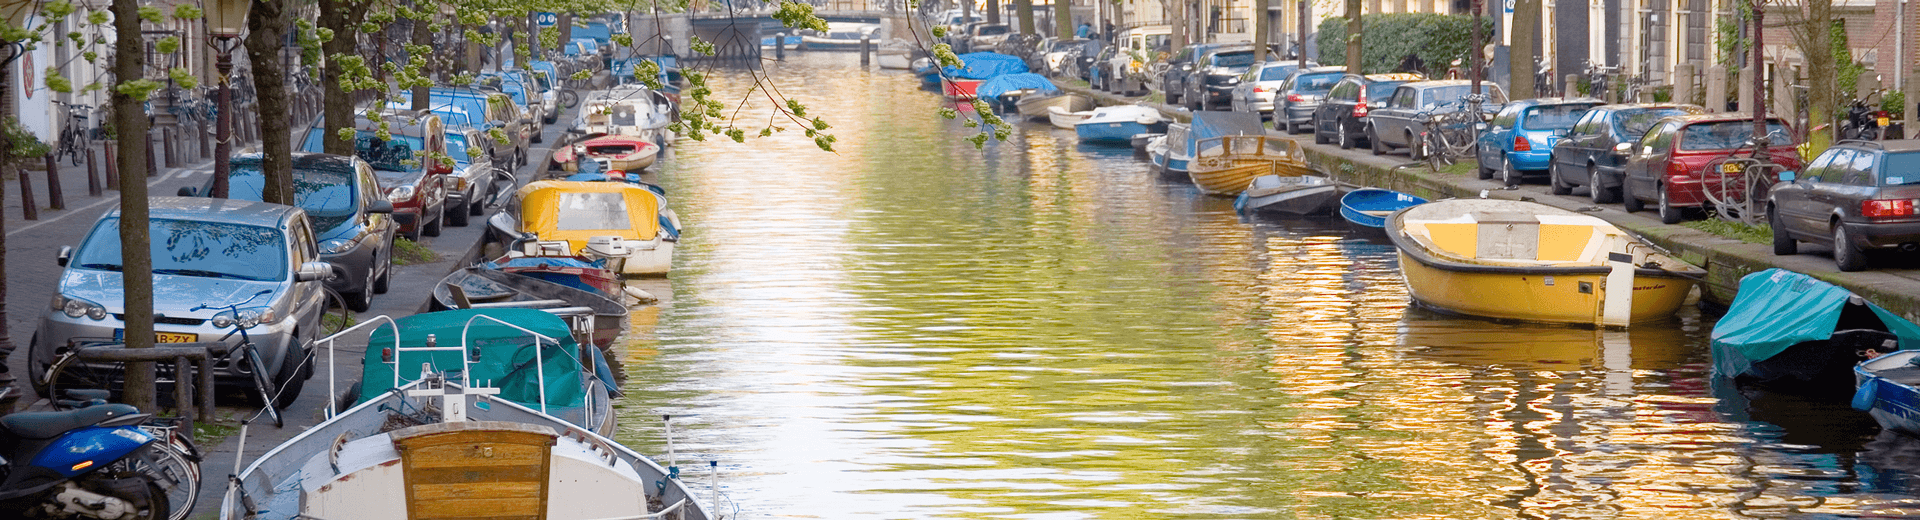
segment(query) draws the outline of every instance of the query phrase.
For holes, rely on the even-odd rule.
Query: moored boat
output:
[[[846,51],[859,51],[864,41],[876,45],[880,42],[873,41],[882,27],[879,23],[829,22],[827,32],[823,34],[810,30],[801,31],[802,45],[809,50]]]
[[[1050,94],[1040,94],[1024,96],[1015,104],[1019,114],[1023,117],[1030,119],[1050,119],[1050,108],[1057,107],[1069,113],[1090,111],[1093,107],[1093,100],[1089,97],[1074,93],[1063,91],[1055,91]]]
[[[873,62],[881,69],[910,70],[916,49],[912,44],[900,39],[893,39],[881,46],[880,44]]]
[[[1186,176],[1191,154],[1189,147],[1191,140],[1191,127],[1189,123],[1171,123],[1161,138],[1150,140],[1146,149],[1151,164],[1159,171],[1164,174],[1180,176]]]
[[[500,212],[490,219],[492,241],[506,245],[517,242],[533,244],[539,251],[538,256],[576,255],[596,259],[606,259],[608,267],[625,276],[663,276],[669,271],[679,226],[664,197],[645,186],[622,182],[537,181],[524,186],[517,192],[518,204],[515,212]]]
[[[660,149],[658,145],[642,137],[629,135],[590,135],[585,139],[580,140],[571,145],[554,150],[552,160],[566,172],[593,171],[605,171],[640,172],[656,162]],[[581,161],[596,161],[597,165],[590,167],[583,166]]]
[[[1236,199],[1234,206],[1239,215],[1245,216],[1255,213],[1275,213],[1300,216],[1326,213],[1335,199],[1339,197],[1339,186],[1326,178],[1318,176],[1292,176],[1264,175],[1254,179],[1246,190],[1242,191]]]
[[[1194,140],[1193,158],[1187,168],[1190,179],[1207,194],[1235,196],[1250,185],[1253,179],[1264,175],[1297,176],[1313,174],[1298,143],[1290,139],[1260,135],[1228,135]]]
[[[1093,113],[1073,126],[1081,142],[1128,144],[1132,136],[1137,134],[1164,132],[1170,121],[1156,109],[1137,105],[1120,105],[1116,106],[1096,108]]]
[[[1636,322],[1671,318],[1705,272],[1651,247],[1598,217],[1531,202],[1487,199],[1454,199],[1412,206],[1389,215],[1385,229],[1398,251],[1403,276],[1414,302],[1440,311],[1497,319],[1623,327]]]
[[[761,41],[761,48],[764,50],[773,50],[776,44],[776,38],[780,42],[779,45],[784,46],[784,50],[797,50],[801,48],[803,39],[800,35],[791,35],[779,36],[764,36]]]
[[[1775,268],[1750,274],[1740,279],[1739,292],[1723,317],[1713,326],[1711,347],[1715,374],[1746,384],[1756,384],[1772,390],[1806,394],[1836,394],[1854,390],[1855,365],[1878,354],[1920,344],[1920,327],[1905,319],[1844,289],[1801,273]]]
[[[964,101],[972,100],[977,98],[977,89],[986,80],[958,78],[942,78],[941,82],[943,94],[950,99]]]
[[[572,287],[528,276],[475,266],[451,271],[434,289],[430,307],[436,310],[482,308],[528,308],[566,315],[589,315],[593,317],[591,327],[581,327],[577,339],[604,349],[611,347],[612,341],[626,331],[628,308],[622,302],[596,292]]]
[[[1344,194],[1340,200],[1340,215],[1349,223],[1359,228],[1377,232],[1383,230],[1388,216],[1395,211],[1427,202],[1424,198],[1396,191],[1374,188],[1364,188]]]
[[[1050,124],[1057,128],[1072,130],[1079,122],[1083,121],[1094,113],[1090,110],[1078,112],[1070,112],[1060,107],[1049,107],[1048,110]]]
[[[1146,148],[1154,139],[1159,138],[1165,135],[1164,133],[1143,133],[1131,136],[1129,144],[1139,152],[1145,152]]]
[[[1882,428],[1911,436],[1920,436],[1920,350],[1898,350],[1882,353],[1852,367],[1856,386],[1852,402],[1854,408],[1868,412]]]
[[[509,250],[507,254],[486,263],[483,267],[543,280],[558,284],[594,292],[617,301],[623,296],[623,281],[619,275],[606,267],[604,259],[590,259],[578,256],[529,256],[517,250]]]

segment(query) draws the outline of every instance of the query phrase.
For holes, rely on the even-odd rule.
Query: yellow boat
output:
[[[1244,191],[1255,178],[1265,175],[1294,176],[1313,174],[1299,145],[1291,139],[1257,135],[1231,135],[1196,140],[1194,157],[1188,164],[1188,173],[1193,182],[1206,193],[1227,196],[1235,196]]]
[[[1498,319],[1624,327],[1631,323],[1672,317],[1705,271],[1651,248],[1600,218],[1532,202],[1482,199],[1458,199],[1416,205],[1392,214],[1385,228],[1398,250],[1403,275],[1415,303],[1441,311]],[[1628,291],[1608,290],[1618,287],[1632,287]]]
[[[536,181],[524,186],[517,192],[519,203],[516,213],[500,212],[490,222],[494,234],[529,256],[580,256],[607,259],[607,268],[626,276],[663,276],[668,272],[679,226],[673,212],[666,207],[665,198],[643,185],[621,182]]]

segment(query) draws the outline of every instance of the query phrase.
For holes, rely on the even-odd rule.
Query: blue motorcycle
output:
[[[170,509],[166,493],[153,476],[141,469],[153,466],[157,439],[139,426],[152,417],[127,404],[99,404],[67,411],[14,413],[0,418],[0,509],[24,518],[55,519],[147,520],[168,518]],[[1,395],[12,389],[0,389]]]

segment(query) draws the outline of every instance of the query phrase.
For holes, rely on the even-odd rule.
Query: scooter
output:
[[[1871,95],[1850,101],[1846,118],[1843,122],[1840,132],[1841,139],[1878,140],[1881,134],[1881,128],[1888,126],[1889,118],[1888,112],[1874,109],[1867,100]]]
[[[126,404],[100,404],[72,410],[53,412],[21,412],[0,417],[0,509],[25,518],[58,520],[77,519],[121,520],[167,519],[170,509],[165,491],[141,469],[154,466],[148,457],[156,438],[138,427],[151,417]],[[1,396],[13,389],[0,389]]]

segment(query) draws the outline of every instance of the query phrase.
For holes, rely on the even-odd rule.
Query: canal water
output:
[[[667,461],[670,421],[672,458],[697,490],[714,484],[710,460],[720,469],[717,510],[732,518],[915,519],[1358,518],[1834,518],[1920,515],[1914,492],[1920,442],[1879,431],[1870,419],[1839,404],[1746,393],[1711,378],[1707,338],[1712,318],[1690,308],[1672,320],[1617,332],[1498,323],[1439,315],[1410,306],[1391,245],[1357,236],[1333,219],[1240,221],[1226,199],[1202,195],[1184,179],[1162,179],[1128,148],[1079,145],[1071,132],[1029,122],[982,151],[959,139],[975,131],[934,114],[943,101],[904,72],[861,70],[855,54],[796,53],[766,69],[765,84],[740,71],[714,74],[719,99],[752,101],[736,118],[750,135],[769,123],[787,131],[745,143],[681,140],[659,174],[685,227],[666,304],[635,309],[634,331],[617,354],[627,375],[620,441]],[[837,153],[821,151],[765,100],[769,86],[831,122]]]

